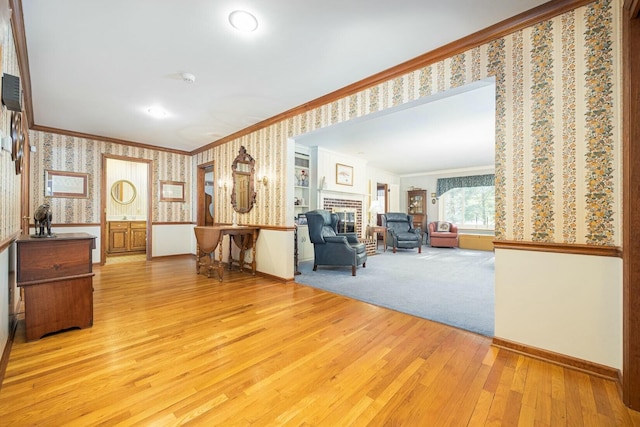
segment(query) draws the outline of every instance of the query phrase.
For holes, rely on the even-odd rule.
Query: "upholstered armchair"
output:
[[[443,221],[435,221],[428,224],[430,240],[430,245],[433,247],[458,247],[458,229],[456,225],[452,223]]]
[[[418,253],[421,253],[422,239],[421,230],[418,228],[413,228],[413,216],[405,213],[397,212],[388,212],[382,216],[383,224],[387,229],[387,246],[392,246],[394,254],[398,248],[402,248],[409,249],[418,248]]]
[[[309,235],[310,239],[314,246],[314,264],[313,271],[317,270],[318,265],[327,265],[348,266],[352,266],[352,276],[356,276],[356,267],[361,264],[364,269],[366,265],[367,256],[365,244],[360,242],[355,233],[336,233],[338,216],[326,210],[314,210],[306,213]]]

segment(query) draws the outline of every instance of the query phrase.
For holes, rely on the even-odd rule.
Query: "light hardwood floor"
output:
[[[491,347],[489,338],[295,284],[284,284],[242,273],[228,273],[223,283],[195,274],[195,261],[191,256],[96,267],[93,328],[56,334],[25,344],[23,324],[19,326],[0,394],[0,426],[113,425],[321,425],[326,426],[371,425],[433,426],[437,425],[640,426],[640,414],[623,407],[614,382]]]

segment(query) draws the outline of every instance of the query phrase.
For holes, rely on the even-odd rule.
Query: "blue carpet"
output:
[[[494,252],[446,248],[433,248],[424,246],[421,255],[415,250],[400,250],[395,254],[389,251],[368,257],[366,268],[358,267],[355,277],[351,276],[351,267],[319,266],[316,272],[312,271],[313,261],[302,262],[299,266],[301,274],[294,279],[299,283],[373,304],[488,336],[494,336]]]

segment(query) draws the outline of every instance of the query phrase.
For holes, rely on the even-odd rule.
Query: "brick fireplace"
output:
[[[338,213],[341,217],[352,218],[355,220],[355,232],[357,236],[363,236],[362,205],[362,201],[344,199],[326,198],[323,201],[323,208],[332,212]],[[343,232],[343,229],[338,231]]]

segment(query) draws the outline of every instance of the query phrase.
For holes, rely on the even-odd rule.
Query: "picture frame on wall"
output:
[[[45,172],[45,196],[49,197],[66,198],[88,198],[88,173],[87,173],[47,170]]]
[[[336,183],[340,185],[346,185],[353,186],[353,167],[347,165],[336,163]]]
[[[160,198],[159,198],[161,202],[185,202],[184,187],[185,183],[176,181],[160,181]]]

